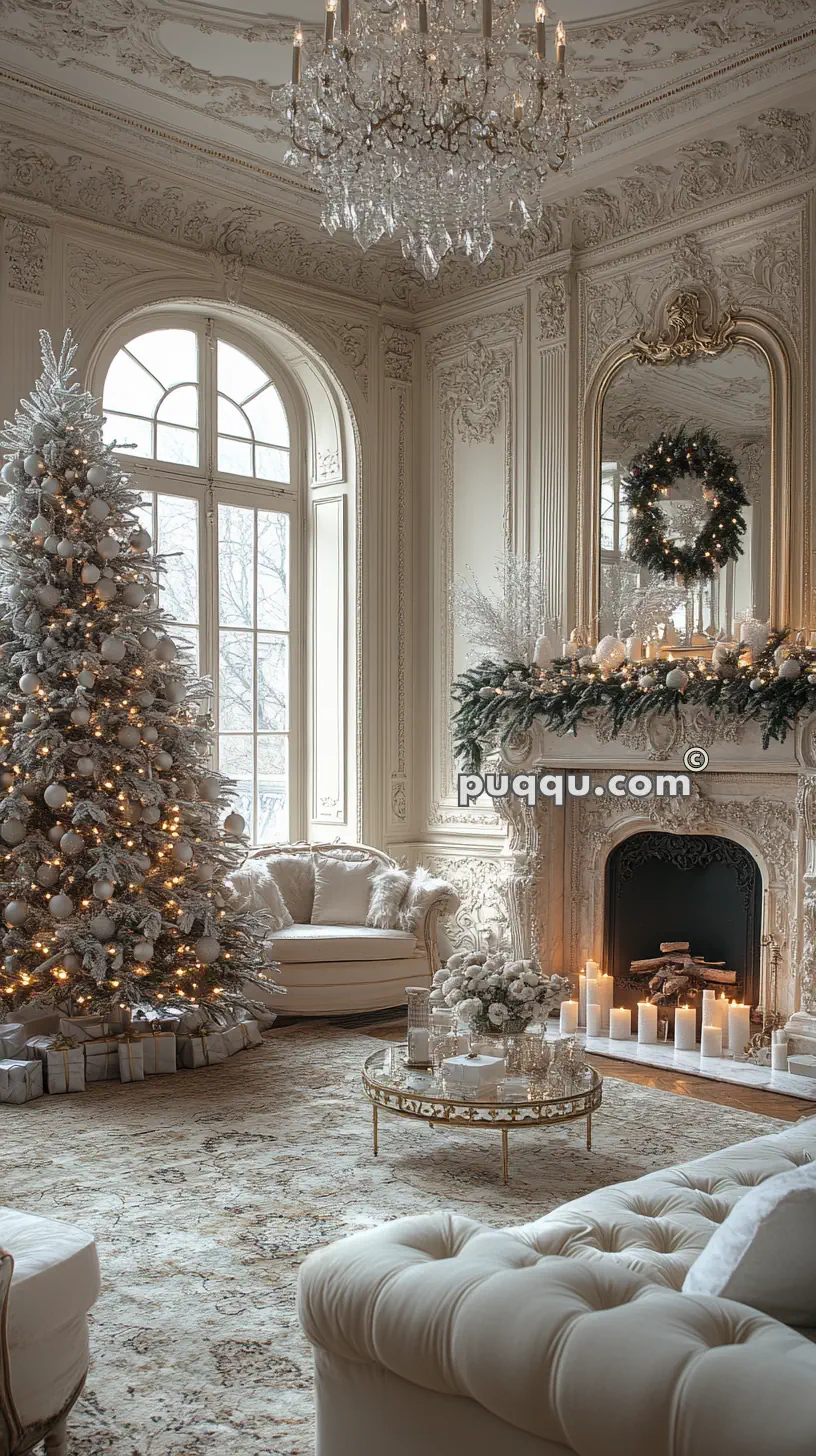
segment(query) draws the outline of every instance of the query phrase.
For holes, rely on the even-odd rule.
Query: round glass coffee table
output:
[[[424,1122],[431,1127],[447,1126],[501,1131],[503,1182],[508,1183],[509,1171],[508,1136],[510,1132],[555,1125],[581,1119],[586,1121],[586,1147],[591,1150],[591,1116],[602,1104],[603,1080],[594,1068],[587,1066],[575,1075],[570,1090],[555,1095],[542,1079],[514,1078],[497,1086],[495,1097],[481,1093],[479,1100],[473,1100],[447,1086],[431,1071],[407,1067],[405,1060],[405,1047],[391,1046],[376,1051],[365,1062],[362,1074],[364,1092],[372,1103],[374,1156],[379,1152],[379,1113],[384,1112]]]

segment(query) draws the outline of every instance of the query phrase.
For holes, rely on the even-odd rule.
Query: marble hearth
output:
[[[723,837],[744,847],[757,863],[761,877],[761,935],[774,934],[783,957],[778,980],[778,1008],[786,1017],[792,1051],[816,1052],[816,716],[797,724],[783,745],[774,742],[764,751],[756,726],[714,725],[707,713],[683,709],[680,719],[642,721],[630,736],[609,741],[583,723],[574,736],[560,738],[538,725],[506,744],[497,765],[502,771],[591,775],[591,791],[581,798],[565,794],[562,808],[540,796],[533,807],[512,796],[496,802],[509,827],[505,888],[514,952],[521,955],[537,952],[543,968],[575,976],[588,957],[602,961],[604,943],[606,862],[614,847],[633,834],[651,831]],[[690,793],[673,797],[639,797],[637,793],[612,794],[606,787],[610,775],[615,774],[688,774]],[[683,756],[690,747],[704,747],[709,755],[708,768],[695,774],[684,768]],[[760,999],[767,983],[768,957],[763,949],[759,969]]]

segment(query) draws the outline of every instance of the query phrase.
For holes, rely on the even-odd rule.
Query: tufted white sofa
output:
[[[545,1456],[813,1456],[816,1451],[816,1332],[797,1331],[734,1301],[681,1293],[686,1272],[731,1208],[754,1184],[816,1157],[816,1117],[782,1132],[580,1198],[528,1225],[496,1231],[450,1212],[404,1218],[351,1237],[311,1256],[301,1270],[298,1311],[315,1351],[319,1456]]]

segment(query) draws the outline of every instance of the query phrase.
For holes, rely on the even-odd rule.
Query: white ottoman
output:
[[[89,1362],[87,1315],[99,1294],[100,1280],[94,1237],[69,1224],[0,1207],[0,1456],[20,1456],[44,1440],[48,1456],[63,1456],[66,1451],[66,1419],[84,1384]]]

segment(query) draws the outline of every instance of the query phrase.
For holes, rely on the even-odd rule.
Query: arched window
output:
[[[225,336],[212,320],[192,318],[188,327],[174,322],[134,334],[121,344],[107,368],[103,393],[106,438],[121,454],[152,462],[148,471],[135,467],[134,477],[143,486],[144,522],[167,562],[160,586],[162,605],[178,628],[176,636],[197,654],[200,669],[214,680],[218,767],[238,783],[237,797],[253,844],[285,840],[301,828],[293,786],[302,778],[302,765],[290,745],[301,737],[292,730],[302,716],[303,683],[293,677],[292,639],[302,619],[296,543],[300,536],[300,481],[292,467],[289,411],[271,367],[250,344]]]

